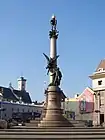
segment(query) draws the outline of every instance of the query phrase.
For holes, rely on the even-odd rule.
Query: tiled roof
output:
[[[16,101],[19,101],[21,97],[21,101],[25,103],[32,103],[31,99],[28,92],[24,91],[17,90],[13,89],[0,86],[0,90],[2,90],[2,94],[4,99]]]
[[[16,95],[20,98],[21,96],[21,100],[25,103],[31,103],[32,102],[28,92],[25,91],[13,90]]]

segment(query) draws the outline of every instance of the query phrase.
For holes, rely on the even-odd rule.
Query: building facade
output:
[[[94,107],[94,117],[93,119],[94,125],[102,125],[105,121],[105,60],[101,60],[101,61],[96,70],[91,76],[89,76],[92,80],[92,88],[94,92],[94,98],[95,102]]]
[[[87,120],[91,120],[91,121],[93,120],[94,104],[94,93],[92,89],[88,87],[83,91],[83,93],[82,94],[75,96],[77,97],[71,98],[66,98],[65,103],[65,110],[68,118],[72,120],[85,120],[83,121]]]
[[[0,86],[0,118],[3,119],[8,120],[12,118],[13,116],[13,114],[34,114],[34,116],[39,113],[40,114],[42,113],[43,107],[43,103],[38,104],[37,102],[32,102],[29,92],[26,91],[26,79],[23,78],[25,77],[20,77],[18,80],[18,89],[15,89],[13,88],[11,83],[10,82],[9,87],[6,87]]]
[[[102,59],[95,71],[90,77],[92,81],[92,85],[91,88],[87,87],[83,92],[83,93],[74,98],[66,98],[65,103],[65,111],[66,111],[70,112],[67,114],[75,114],[75,117],[73,117],[77,120],[92,120],[94,126],[104,125],[105,121],[105,58],[103,61]],[[72,115],[67,115],[72,119],[73,119]]]
[[[15,114],[30,114],[31,117],[33,115],[34,119],[36,114],[36,113],[41,115],[43,109],[43,105],[28,104],[16,102],[0,101],[0,109],[1,107],[0,115],[0,119],[8,120],[14,117],[12,116]]]

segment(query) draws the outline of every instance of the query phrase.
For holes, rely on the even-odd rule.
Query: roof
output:
[[[78,97],[74,98],[66,98],[65,102],[66,101],[78,101],[80,97],[81,98],[82,97],[86,90],[88,90],[90,93],[94,94],[94,92],[92,88],[88,87],[85,88],[85,89]]]
[[[67,102],[68,101],[73,102],[71,101],[75,102],[73,101],[78,101],[78,98],[66,98],[65,101]]]
[[[2,91],[2,95],[4,99],[15,101],[19,101],[21,99],[22,102],[27,103],[32,103],[31,99],[28,92],[24,91],[20,90],[22,91],[18,90],[17,90],[5,87],[0,86],[0,91]]]
[[[105,59],[104,59],[102,60],[101,61],[98,66],[96,70],[96,72],[98,72],[100,67],[101,68],[104,70],[105,70]]]
[[[81,93],[82,94],[77,97],[80,98],[87,90],[91,93],[94,94],[94,92],[92,88],[88,87],[84,88],[86,89]]]

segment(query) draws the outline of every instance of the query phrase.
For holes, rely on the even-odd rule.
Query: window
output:
[[[102,85],[102,80],[100,80],[99,82],[98,80],[98,85]]]
[[[98,71],[103,71],[103,68],[99,68]]]
[[[86,111],[86,102],[87,101],[84,100],[80,101],[80,111]]]
[[[24,83],[22,83],[22,88],[24,88]]]

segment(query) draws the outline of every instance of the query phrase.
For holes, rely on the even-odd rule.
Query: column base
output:
[[[39,123],[38,126],[39,127],[73,127],[73,126],[70,122],[65,120],[66,121],[57,121],[53,120],[51,121],[45,120],[47,121],[41,121],[40,125]]]
[[[59,87],[55,86],[49,86],[48,89],[48,102],[45,116],[38,125],[40,127],[73,127],[73,125],[63,116],[63,112],[61,108],[61,91]]]

